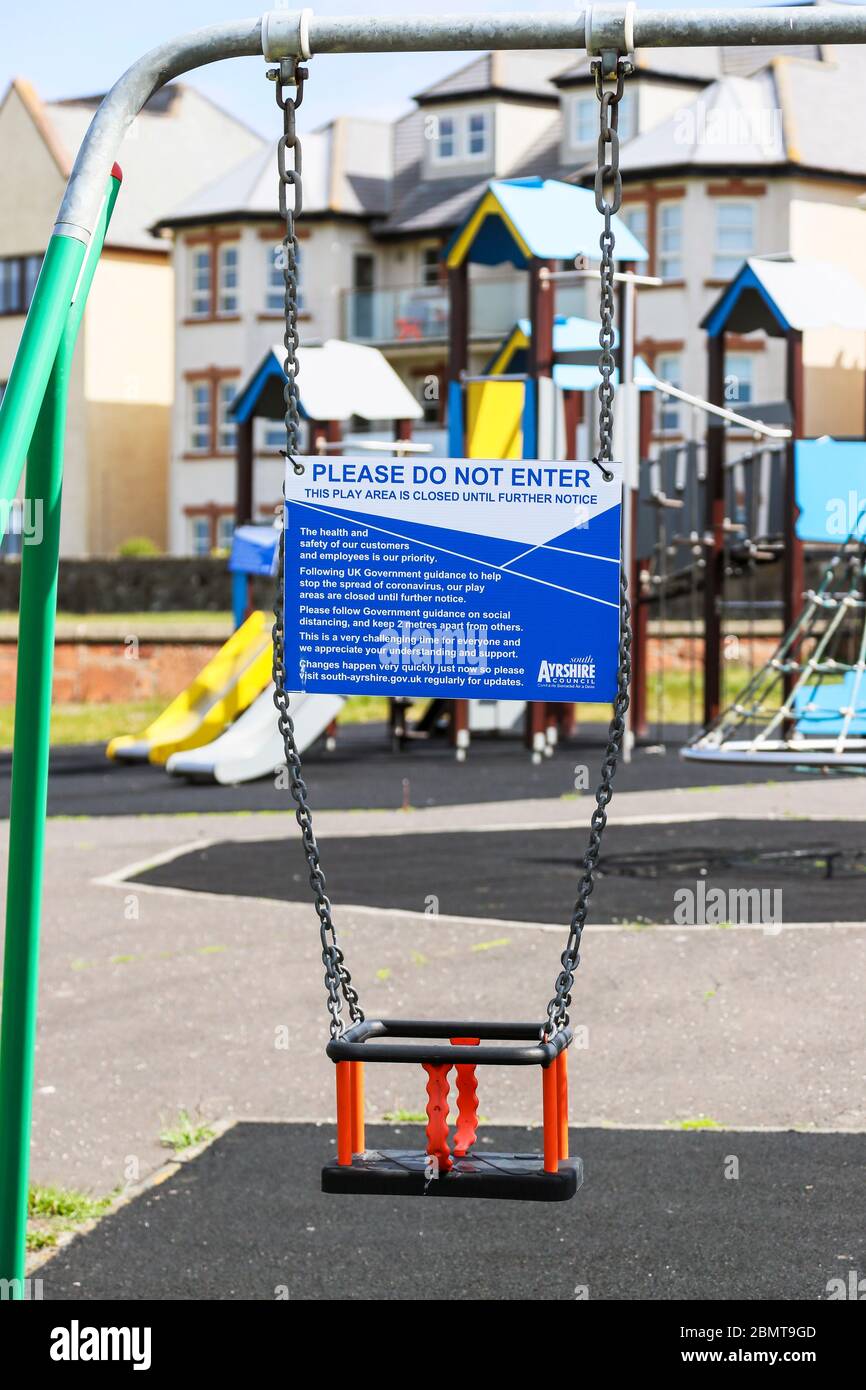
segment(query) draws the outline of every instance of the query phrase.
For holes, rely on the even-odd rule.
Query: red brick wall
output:
[[[159,698],[171,699],[189,683],[219,649],[221,643],[164,643],[142,642],[136,652],[116,642],[101,643],[59,640],[55,652],[54,700],[58,703],[113,703]],[[0,642],[0,702],[11,703],[15,697],[17,646],[13,641]]]

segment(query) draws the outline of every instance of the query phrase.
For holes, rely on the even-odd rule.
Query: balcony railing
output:
[[[445,342],[448,334],[449,304],[447,287],[418,285],[404,288],[345,291],[343,307],[343,334],[346,339],[374,345]],[[522,274],[505,277],[491,277],[470,281],[470,337],[498,341],[512,328],[518,319],[526,317],[528,309],[528,276]],[[565,314],[582,312],[584,286],[562,286],[557,291],[556,311]]]

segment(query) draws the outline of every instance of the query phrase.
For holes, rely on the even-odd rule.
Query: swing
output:
[[[568,1155],[567,1051],[573,1037],[568,1013],[581,940],[624,734],[629,695],[631,633],[624,566],[620,565],[619,657],[613,715],[566,945],[544,1023],[366,1019],[337,941],[287,696],[284,617],[285,511],[280,537],[273,637],[275,702],[320,931],[330,1023],[327,1056],[335,1063],[337,1104],[337,1154],[322,1170],[322,1190],[337,1193],[503,1198],[558,1202],[572,1197],[582,1182],[582,1161]],[[296,218],[301,210],[301,146],[295,130],[295,114],[302,102],[307,70],[294,59],[286,59],[268,73],[284,118],[278,151],[280,213],[285,225],[282,260],[285,286],[285,458],[300,475],[305,467],[297,458],[299,436]],[[595,202],[604,220],[600,268],[599,451],[594,461],[608,481],[613,453],[614,237],[610,221],[620,205],[621,187],[618,165],[618,108],[629,63],[618,58],[610,73],[616,85],[606,88],[602,60],[592,62],[600,111],[599,165],[595,179]],[[539,1066],[542,1080],[543,1153],[487,1153],[477,1147],[478,1066]],[[364,1126],[364,1064],[418,1064],[426,1075],[427,1150],[366,1150]],[[456,1124],[452,1134],[448,1121],[452,1070],[456,1089]],[[605,198],[605,181],[612,182],[612,198]],[[293,208],[288,207],[287,189],[294,189]],[[341,1018],[345,1005],[350,1026]],[[283,90],[294,86],[294,98]]]

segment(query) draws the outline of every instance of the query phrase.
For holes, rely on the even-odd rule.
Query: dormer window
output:
[[[484,157],[488,151],[488,123],[486,113],[477,112],[469,115],[467,122],[468,147],[467,152],[469,157]]]
[[[599,101],[593,94],[576,96],[572,102],[572,143],[576,146],[592,145],[597,141],[599,130]],[[619,102],[618,131],[620,141],[630,140],[635,133],[635,106],[632,94],[626,93]]]
[[[486,111],[474,111],[438,117],[434,151],[437,162],[476,160],[485,159],[490,154],[490,113]]]

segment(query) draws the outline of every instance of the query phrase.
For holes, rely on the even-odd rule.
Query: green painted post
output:
[[[11,509],[21,479],[28,450],[64,329],[87,249],[83,243],[68,237],[54,235],[49,242],[34,296],[0,409],[0,541],[5,533]]]
[[[29,440],[25,494],[31,507],[42,506],[42,533],[39,543],[23,545],[7,889],[2,1022],[0,1029],[0,1277],[11,1281],[13,1296],[24,1297],[30,1138],[45,826],[66,404],[71,361],[84,307],[121,181],[113,176],[71,308],[65,298],[65,321],[30,442],[25,420],[13,420],[8,429],[11,436]],[[34,379],[41,372],[45,346],[37,337],[26,346],[31,375],[19,388],[18,410],[22,416],[33,409]],[[55,295],[66,294],[66,278],[50,276]],[[38,321],[54,324],[56,315],[46,310]]]

